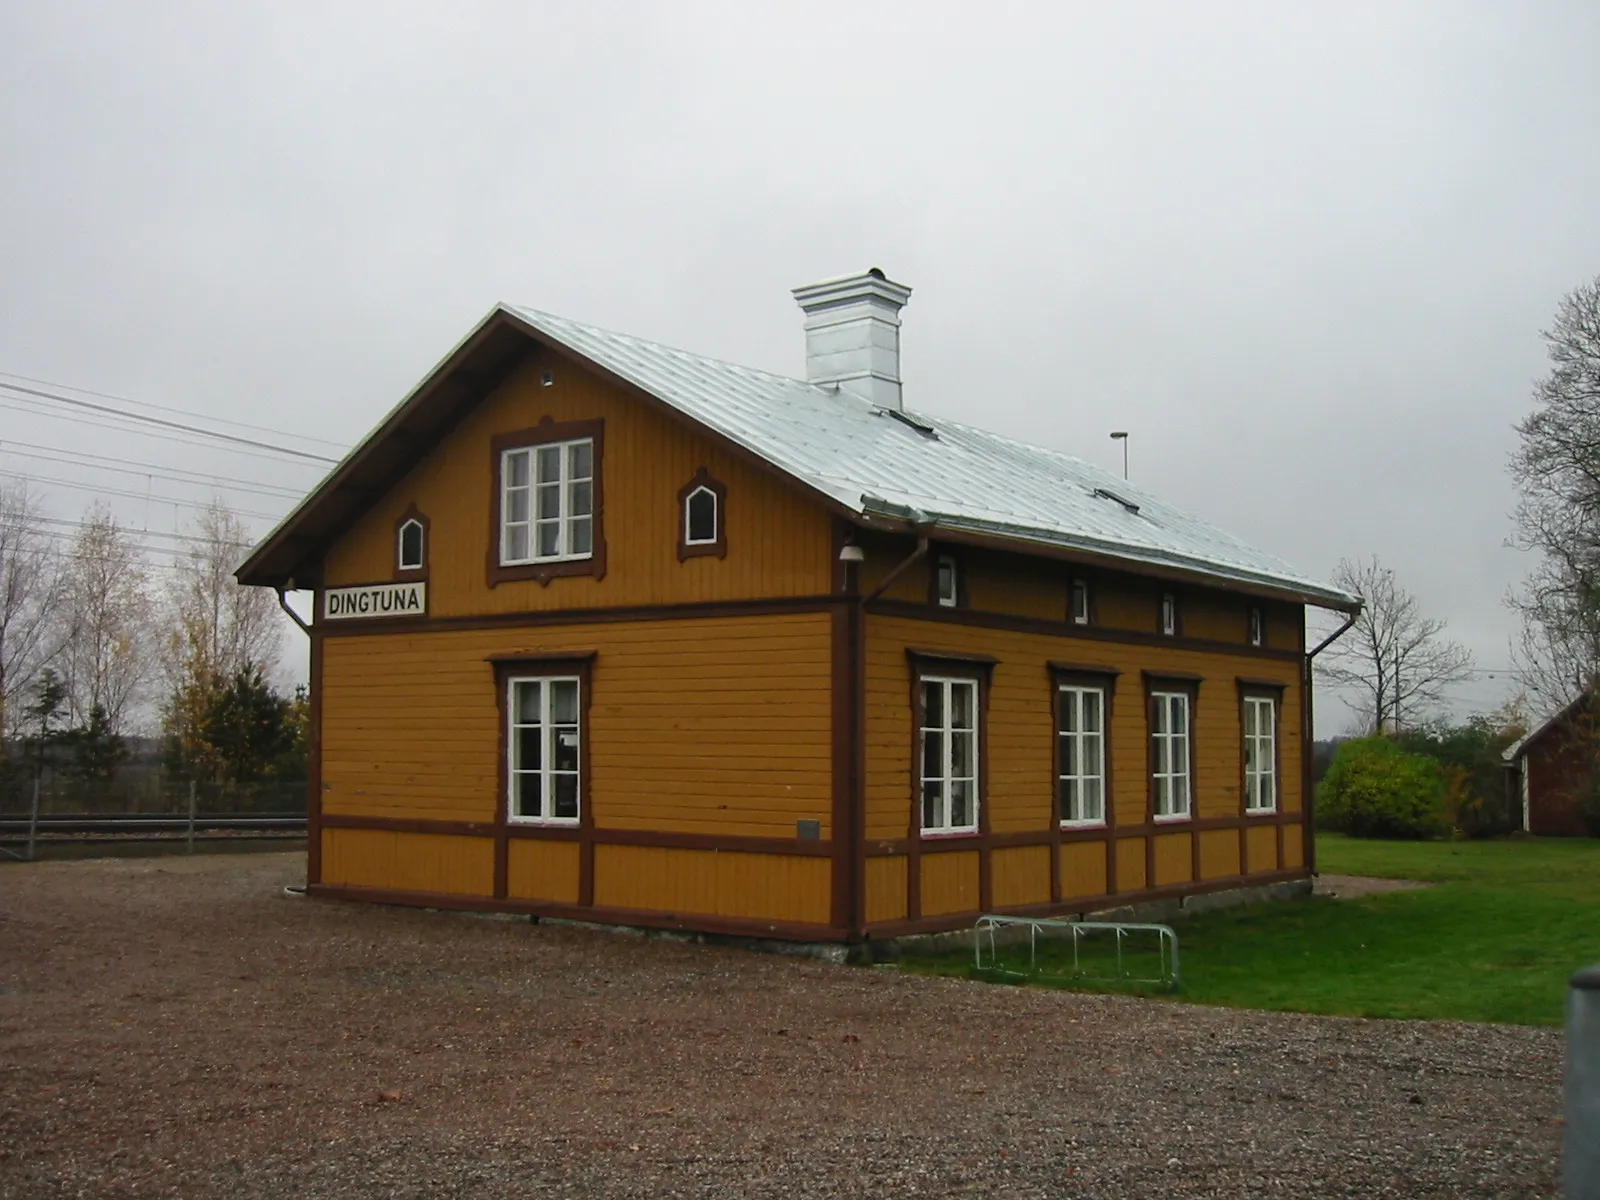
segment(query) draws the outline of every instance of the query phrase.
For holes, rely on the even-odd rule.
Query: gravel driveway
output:
[[[0,865],[0,1197],[838,1196],[843,1195],[1465,1197],[1554,1195],[1558,1179],[1561,1037],[1555,1030],[1308,1018],[1001,987],[569,928],[284,897],[281,887],[301,877],[298,854]]]

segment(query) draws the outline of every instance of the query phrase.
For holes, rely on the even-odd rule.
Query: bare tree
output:
[[[62,577],[58,555],[51,537],[44,532],[38,501],[23,482],[0,486],[0,736],[13,731],[23,709],[22,701],[40,669],[47,665],[60,645],[57,619]]]
[[[1514,654],[1523,683],[1542,710],[1553,711],[1600,680],[1600,281],[1600,276],[1563,298],[1552,327],[1542,333],[1552,368],[1534,387],[1534,411],[1517,426],[1521,442],[1510,463],[1521,496],[1516,514],[1520,546],[1539,555],[1538,563],[1510,604],[1523,615],[1523,632]]]
[[[150,586],[141,550],[103,503],[97,502],[87,511],[68,553],[62,601],[67,636],[59,660],[74,722],[86,726],[98,708],[105,730],[112,735],[123,733],[136,708],[153,664],[150,643],[154,624]]]
[[[1361,698],[1356,707],[1370,731],[1397,730],[1402,718],[1416,724],[1435,714],[1447,686],[1465,679],[1471,673],[1472,658],[1467,648],[1443,638],[1446,622],[1422,614],[1415,598],[1398,583],[1393,571],[1374,557],[1365,562],[1340,561],[1333,574],[1334,585],[1363,597],[1364,606],[1349,634],[1328,649],[1319,668],[1328,680],[1355,689]]]
[[[270,681],[279,664],[283,618],[272,595],[263,589],[240,587],[232,572],[253,543],[247,528],[219,498],[199,514],[189,531],[190,547],[178,561],[167,596],[169,633],[163,661],[166,695],[163,717],[168,730],[191,761],[205,758],[200,727],[215,691],[241,674],[257,670]]]

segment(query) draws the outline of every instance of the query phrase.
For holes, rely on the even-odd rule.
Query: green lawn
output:
[[[1374,1017],[1445,1019],[1527,1024],[1558,1024],[1562,1022],[1566,980],[1575,968],[1600,961],[1600,839],[1564,839],[1447,843],[1373,842],[1323,834],[1317,841],[1322,872],[1428,880],[1438,886],[1349,900],[1310,898],[1197,915],[1173,923],[1182,946],[1182,999],[1203,1004]],[[970,956],[963,953],[907,958],[906,968],[947,974],[970,971]]]

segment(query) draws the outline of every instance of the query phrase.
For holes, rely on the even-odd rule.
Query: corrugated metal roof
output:
[[[1085,461],[911,409],[906,414],[927,433],[850,393],[704,357],[528,308],[501,305],[501,310],[724,436],[858,514],[897,513],[929,526],[1083,551],[1138,563],[1197,572],[1230,582],[1286,590],[1344,609],[1359,603],[1359,599],[1316,579]]]

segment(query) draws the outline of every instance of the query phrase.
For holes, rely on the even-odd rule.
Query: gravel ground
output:
[[[1554,1195],[1558,1176],[1561,1034],[1550,1030],[1272,1015],[980,984],[574,928],[285,897],[304,860],[284,854],[0,866],[0,1197],[179,1197],[842,1196],[846,1195],[1471,1197]]]
[[[1425,881],[1348,875],[1323,874],[1315,878],[1314,893],[1338,899],[1353,899],[1369,895],[1429,888],[1435,885]]]

